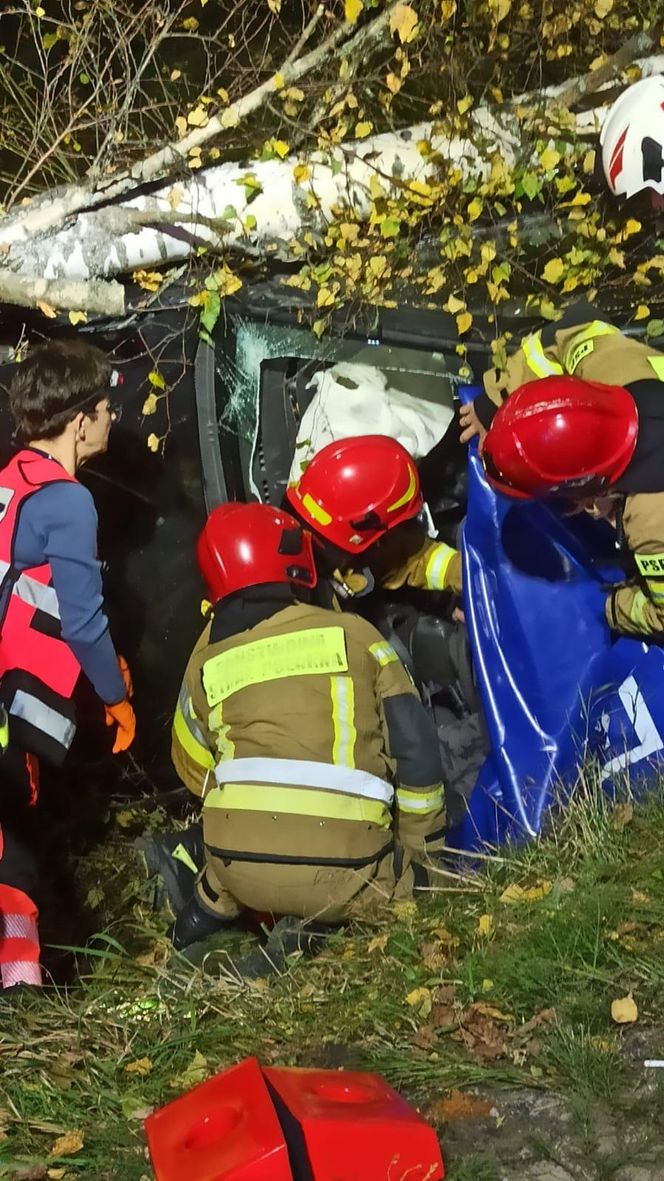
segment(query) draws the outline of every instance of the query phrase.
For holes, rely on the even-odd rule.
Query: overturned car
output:
[[[446,778],[450,845],[465,850],[535,835],[558,788],[571,785],[583,760],[591,757],[607,787],[626,770],[641,783],[656,774],[664,743],[664,655],[658,646],[613,636],[604,621],[603,604],[607,584],[623,579],[612,528],[586,517],[564,517],[555,505],[508,501],[488,488],[477,454],[459,445],[454,406],[472,396],[489,357],[480,343],[470,350],[471,365],[457,354],[452,318],[437,312],[403,308],[338,319],[335,331],[318,340],[297,307],[284,304],[282,287],[253,288],[250,302],[228,303],[211,348],[173,308],[122,326],[99,325],[92,331],[125,371],[126,406],[109,451],[85,474],[99,507],[102,553],[108,564],[107,592],[114,635],[134,668],[142,739],[135,759],[152,785],[167,786],[170,720],[186,658],[202,622],[197,607],[202,594],[193,557],[196,537],[207,511],[224,500],[254,498],[278,504],[296,468],[333,436],[378,432],[395,434],[419,459],[431,533],[463,548],[465,626],[454,621],[447,595],[408,591],[351,600],[391,641],[409,668],[438,724]],[[146,401],[156,366],[171,389],[157,413]]]

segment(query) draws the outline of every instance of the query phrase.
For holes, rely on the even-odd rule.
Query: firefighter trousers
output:
[[[226,860],[209,857],[204,872],[196,885],[197,895],[204,908],[221,918],[231,920],[248,910],[280,916],[287,915],[335,923],[370,915],[392,901],[413,899],[418,888],[426,886],[428,881],[426,869],[409,858],[400,847],[390,851],[378,861],[363,869]]]

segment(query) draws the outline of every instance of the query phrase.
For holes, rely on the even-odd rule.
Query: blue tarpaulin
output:
[[[536,836],[553,796],[562,785],[572,785],[585,758],[594,758],[607,788],[626,770],[643,785],[664,766],[664,648],[611,633],[603,615],[608,586],[624,579],[612,527],[585,515],[564,516],[560,504],[517,501],[496,493],[488,486],[475,444],[470,448],[468,512],[463,530],[464,608],[475,674],[492,749],[480,771],[463,824],[451,835],[451,843],[468,849]]]

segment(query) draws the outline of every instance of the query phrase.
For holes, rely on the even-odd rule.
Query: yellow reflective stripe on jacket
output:
[[[604,336],[620,334],[618,329],[612,325],[599,320],[595,320],[584,328],[567,342],[563,360],[565,373],[573,375],[580,362],[594,350],[594,340]]]
[[[347,671],[348,667],[344,629],[340,625],[318,629],[309,629],[272,636],[227,650],[207,660],[203,666],[202,678],[208,704],[213,707],[238,691],[249,686],[298,675],[327,674]]]
[[[174,714],[173,728],[175,736],[182,748],[192,761],[207,770],[214,769],[215,761],[209,748],[203,743],[201,733],[198,727],[190,717],[188,707],[185,715],[179,701]]]
[[[375,800],[328,791],[305,788],[246,783],[228,783],[221,787],[216,787],[209,791],[204,802],[204,808],[266,812],[330,819],[348,820],[374,823],[381,827],[390,828],[391,814],[386,804]]]
[[[354,717],[354,685],[351,676],[331,676],[330,681],[331,685],[333,737],[332,760],[335,765],[355,766],[354,753],[357,736]]]
[[[393,647],[386,642],[372,644],[369,649],[370,653],[380,666],[383,667],[400,659]]]
[[[564,373],[563,367],[555,361],[549,360],[545,354],[541,339],[541,333],[537,332],[525,338],[522,343],[521,348],[528,366],[536,377],[544,377]]]
[[[647,579],[646,584],[649,596],[657,605],[664,603],[664,577],[656,580]]]
[[[404,813],[410,813],[425,814],[437,811],[443,806],[443,788],[440,786],[427,793],[414,791],[402,788],[398,788],[396,792],[396,803],[398,810]]]
[[[634,560],[638,570],[645,577],[660,576],[664,577],[664,552],[650,554],[634,553]]]
[[[233,758],[235,754],[235,745],[229,736],[230,725],[225,723],[223,719],[223,702],[219,702],[211,711],[209,715],[208,722],[209,729],[216,734],[216,748],[220,759],[224,760]]]
[[[652,368],[657,379],[664,382],[664,355],[652,355],[647,358],[648,362]]]
[[[427,589],[438,590],[445,589],[447,572],[450,564],[458,551],[445,543],[441,542],[435,545],[427,560],[425,568],[425,585]]]

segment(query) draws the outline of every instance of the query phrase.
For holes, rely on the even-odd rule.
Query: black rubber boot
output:
[[[315,955],[320,951],[327,936],[337,928],[331,925],[312,923],[308,920],[290,916],[284,916],[276,924],[268,936],[265,944],[234,964],[235,970],[246,980],[263,978],[284,972],[288,957],[297,953],[308,956]]]
[[[185,830],[178,830],[168,833],[156,833],[137,838],[134,847],[144,860],[149,877],[160,876],[164,886],[166,897],[162,902],[167,901],[174,915],[179,915],[192,896],[196,879],[204,865],[205,861],[202,827],[201,823],[194,823]]]
[[[212,914],[202,907],[196,895],[192,895],[177,916],[175,922],[168,932],[175,950],[182,951],[197,943],[201,942],[230,924],[226,921]]]

